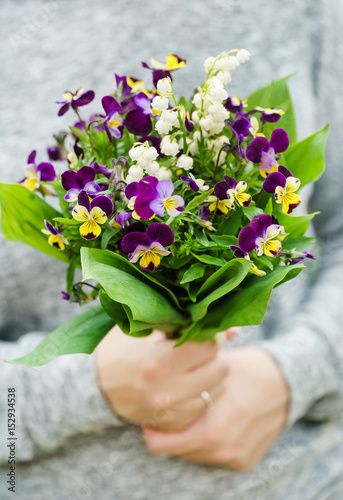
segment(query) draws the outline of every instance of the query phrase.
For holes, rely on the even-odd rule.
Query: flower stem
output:
[[[77,108],[73,108],[73,109],[78,117],[82,125],[82,126],[89,138],[90,142],[91,149],[94,156],[96,157],[96,156],[92,139],[90,132],[86,126],[79,113]]]

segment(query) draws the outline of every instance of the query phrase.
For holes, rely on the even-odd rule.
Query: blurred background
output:
[[[329,25],[321,2],[316,2],[316,8],[309,2],[302,2],[294,13],[296,2],[287,0],[281,3],[255,0],[253,10],[243,2],[236,0],[190,0],[148,0],[144,2],[133,0],[1,0],[0,63],[1,72],[0,91],[0,182],[16,182],[23,177],[23,168],[30,152],[36,148],[38,162],[47,160],[46,148],[54,142],[51,136],[72,123],[71,111],[62,118],[57,116],[59,106],[55,103],[66,89],[74,91],[80,87],[95,90],[96,97],[92,104],[81,110],[83,117],[101,109],[101,98],[112,91],[115,72],[121,75],[127,74],[142,78],[151,86],[150,72],[141,68],[141,61],[149,61],[151,57],[163,61],[167,53],[174,52],[188,60],[187,66],[174,74],[174,86],[177,95],[184,94],[187,98],[204,77],[203,61],[208,57],[233,48],[245,48],[251,52],[251,60],[232,72],[232,82],[228,86],[229,94],[243,98],[259,86],[269,83],[271,76],[276,79],[297,71],[290,84],[295,104],[300,139],[307,135],[326,122],[317,120],[316,107],[307,104],[316,97],[318,84],[315,70],[324,57],[320,35],[322,24]],[[0,234],[0,338],[13,340],[25,332],[35,330],[48,331],[79,311],[77,306],[60,300],[60,292],[65,286],[65,265],[17,243],[6,242]],[[307,27],[306,34],[301,31],[305,19]],[[258,27],[263,24],[263,33]]]

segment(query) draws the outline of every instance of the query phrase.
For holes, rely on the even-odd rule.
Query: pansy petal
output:
[[[254,163],[259,163],[261,159],[261,155],[262,151],[264,151],[268,150],[269,144],[268,140],[264,137],[256,137],[251,141],[247,147],[246,151],[246,155],[249,161],[251,161]]]
[[[115,222],[123,228],[125,227],[125,223],[129,220],[132,219],[132,214],[124,211],[120,211],[122,212],[118,212],[115,216]]]
[[[301,199],[300,196],[294,193],[285,193],[283,197],[282,210],[284,213],[288,214],[292,213],[295,208],[301,203]]]
[[[151,198],[147,199],[140,195],[136,197],[134,204],[134,210],[139,217],[145,220],[149,220],[155,213],[150,207]]]
[[[75,179],[78,186],[82,189],[83,189],[85,185],[89,182],[90,182],[94,181],[95,177],[95,171],[93,167],[87,166],[83,166],[76,174],[76,175]]]
[[[156,197],[157,193],[157,192],[156,188],[159,182],[156,177],[151,176],[147,176],[140,180],[137,187],[138,194],[145,198],[145,199],[150,200]]]
[[[73,208],[72,212],[73,218],[78,221],[83,222],[88,220],[90,215],[88,210],[87,209],[87,208],[82,205],[77,205]]]
[[[45,220],[44,219],[44,223],[46,227],[46,228],[49,232],[50,233],[53,235],[57,235],[59,233],[52,225],[49,221]]]
[[[58,235],[50,235],[48,239],[48,243],[59,250],[63,251],[65,248],[64,242],[63,241],[60,235],[56,234]]]
[[[286,177],[280,172],[275,172],[268,174],[264,181],[262,187],[265,192],[270,193],[275,193],[277,186],[282,186],[280,187],[284,188],[286,184]]]
[[[157,242],[153,242],[150,247],[150,250],[154,253],[162,256],[166,256],[170,254],[171,252],[165,249],[161,244]]]
[[[174,241],[174,234],[172,229],[166,224],[157,222],[151,224],[147,229],[146,234],[150,237],[151,241],[160,243],[164,247],[171,245]]]
[[[129,256],[129,258],[130,262],[135,263],[146,253],[149,247],[149,246],[138,245],[135,249]]]
[[[149,247],[151,243],[151,239],[145,233],[136,231],[134,231],[126,234],[123,238],[121,242],[121,247],[124,253],[133,253],[138,245],[143,245]]]
[[[60,108],[58,112],[58,116],[63,116],[69,109],[71,105],[70,103],[67,103],[65,104]]]
[[[101,189],[100,185],[99,185],[94,182],[88,182],[83,188],[87,193],[90,196],[96,196],[101,190]],[[104,185],[107,186],[107,184]]]
[[[261,154],[260,169],[267,172],[271,170],[274,166],[276,162],[275,157],[275,155],[269,152],[262,151]]]
[[[238,238],[238,242],[239,248],[248,253],[252,251],[255,247],[255,242],[258,236],[254,230],[249,226],[245,226],[240,232]]]
[[[247,207],[251,203],[252,199],[250,195],[246,193],[236,193],[236,198],[239,203],[242,207]]]
[[[106,215],[108,217],[112,214],[113,210],[113,204],[111,200],[106,196],[104,195],[100,195],[93,199],[91,203],[90,204],[90,208],[92,209],[95,207],[99,207]]]
[[[288,169],[282,165],[279,165],[278,168],[278,172],[282,173],[286,178],[287,178],[291,176],[293,177],[293,173]]]
[[[161,217],[164,217],[165,206],[164,202],[165,201],[160,198],[158,198],[151,200],[149,203],[149,208],[156,214]]]
[[[178,195],[175,195],[170,197],[164,201],[164,205],[169,216],[174,217],[178,216],[184,209],[184,201],[182,197]]]
[[[128,113],[125,119],[125,125],[128,131],[133,134],[138,136],[149,135],[152,130],[152,126],[150,116],[145,114],[139,109],[134,109]]]
[[[27,160],[27,164],[35,163],[36,153],[37,153],[36,150],[33,150],[29,155]]]
[[[111,117],[113,114],[121,110],[123,108],[122,107],[119,103],[114,97],[110,96],[106,96],[102,98],[102,105],[107,116]]]
[[[258,236],[265,237],[267,230],[267,229],[272,223],[272,219],[270,215],[266,214],[260,214],[253,217],[250,224],[253,230]]]
[[[125,189],[125,197],[129,200],[133,197],[138,195],[138,182],[133,182],[129,184],[128,184]]]
[[[272,240],[274,241],[266,241],[264,247],[264,252],[266,256],[274,257],[280,252],[281,248],[281,242],[277,240]]]
[[[257,256],[262,256],[264,252],[265,242],[263,238],[262,237],[258,237],[255,241],[255,245]]]
[[[101,233],[101,228],[94,220],[90,219],[80,226],[80,233],[83,238],[88,240],[92,240],[98,237]]]
[[[247,183],[245,181],[241,181],[237,184],[236,188],[236,192],[239,193],[243,193],[246,189],[247,187]]]
[[[272,133],[270,141],[270,146],[274,148],[275,153],[280,153],[285,152],[289,145],[289,138],[287,132],[283,129],[279,128],[281,129],[275,129]]]
[[[142,92],[141,92],[134,97],[134,101],[137,107],[139,107],[145,115],[147,115],[152,114],[151,107],[151,102],[149,98]]]
[[[240,135],[241,134],[246,137],[250,135],[250,131],[251,125],[250,120],[244,117],[241,117],[232,124],[232,128],[236,131],[236,133]]]
[[[280,186],[277,186],[275,190],[275,202],[279,204],[283,202],[283,197],[285,193],[285,189]]]
[[[237,181],[233,178],[229,176],[225,175],[224,174],[224,178],[226,185],[227,183],[227,188],[234,189],[237,187]],[[246,183],[245,184],[246,186]]]
[[[249,254],[243,250],[239,247],[234,245],[231,245],[229,248],[233,251],[235,259],[236,258],[244,258]]]
[[[37,167],[37,171],[40,172],[40,177],[41,181],[45,182],[50,181],[54,181],[56,177],[56,173],[52,163],[42,162]]]
[[[78,199],[78,204],[84,206],[90,213],[90,203],[88,194],[83,190],[79,192]]]
[[[300,180],[297,178],[291,176],[286,179],[286,191],[287,193],[294,192],[298,190],[300,186]]]
[[[160,197],[164,199],[169,198],[172,194],[174,190],[174,186],[171,180],[160,180],[156,186],[156,190]]]
[[[227,198],[227,194],[228,186],[226,182],[224,181],[220,181],[216,183],[214,187],[214,193],[215,197],[219,199],[219,200],[223,200]]]
[[[80,107],[89,104],[94,99],[95,95],[94,91],[90,90],[80,94],[80,97],[73,98],[73,107]]]
[[[159,267],[160,263],[160,257],[152,251],[148,250],[149,251],[145,252],[140,261],[140,265],[142,269],[152,271]]]
[[[194,192],[198,192],[200,188],[199,187],[196,182],[192,179],[188,177],[182,176],[179,178],[184,181],[189,183],[189,185],[190,189]]]
[[[266,234],[266,238],[264,239],[269,240],[274,238],[280,233],[281,229],[281,226],[276,224],[271,224],[267,229]]]
[[[105,213],[100,207],[96,206],[91,209],[90,215],[94,221],[95,222],[98,224],[103,224],[106,222],[107,218],[106,214]]]
[[[69,170],[64,172],[61,174],[61,182],[64,189],[68,191],[68,190],[73,189],[80,189],[79,186],[76,181],[76,172],[72,171],[73,170]]]
[[[73,202],[78,200],[78,197],[80,190],[79,188],[75,189],[72,189],[68,190],[68,191],[64,197],[65,201],[66,201],[69,203]]]

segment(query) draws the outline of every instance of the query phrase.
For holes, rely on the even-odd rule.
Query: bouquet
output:
[[[262,324],[272,289],[297,276],[304,267],[304,258],[315,259],[307,249],[315,240],[304,235],[314,214],[299,216],[292,214],[301,202],[300,189],[323,174],[327,127],[297,143],[294,113],[286,77],[258,90],[244,100],[229,94],[225,87],[231,80],[231,72],[249,59],[249,51],[242,49],[222,53],[205,61],[205,78],[190,100],[175,97],[173,86],[173,73],[186,65],[186,61],[175,54],[168,55],[165,62],[142,63],[153,79],[148,89],[137,77],[115,75],[115,90],[102,98],[100,112],[88,116],[80,113],[96,97],[92,90],[66,91],[59,103],[59,117],[70,111],[75,116],[69,129],[55,136],[56,143],[48,148],[49,163],[36,161],[36,150],[29,154],[24,178],[16,184],[1,184],[2,227],[5,238],[30,245],[66,263],[66,288],[61,292],[64,300],[84,304],[98,299],[99,303],[59,327],[44,339],[32,353],[10,362],[35,366],[45,364],[57,356],[74,353],[91,353],[110,328],[116,324],[127,334],[142,337],[159,327],[179,345],[190,340],[202,342],[213,338],[218,331],[234,326]],[[48,203],[47,198],[59,201],[58,210]],[[75,272],[82,268],[82,281],[75,280]]]

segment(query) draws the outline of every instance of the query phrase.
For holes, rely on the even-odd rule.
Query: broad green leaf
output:
[[[55,217],[53,220],[59,223],[66,224],[64,225],[69,225],[80,226],[81,224],[81,222],[79,221],[73,220],[75,219],[71,219],[60,217]]]
[[[238,242],[238,241],[237,237],[228,235],[223,235],[211,234],[210,236],[213,241],[219,245],[227,248],[231,245],[233,245],[237,246]]]
[[[301,187],[307,184],[307,183],[317,181],[323,173],[325,169],[325,150],[329,126],[327,125],[309,137],[289,147],[287,151],[284,154],[287,168],[292,171],[293,175],[301,180]]]
[[[295,278],[302,270],[305,266],[301,263],[291,266],[281,266],[264,276],[260,277],[252,275],[249,279],[245,281],[240,289],[231,293],[219,301],[218,304],[210,308],[204,321],[202,328],[202,335],[194,340],[205,340],[215,333],[229,328],[235,326],[257,325],[261,324],[265,315],[269,301],[273,288],[287,277],[291,279]]]
[[[245,208],[243,208],[243,214],[250,220],[252,220],[253,217],[257,215],[259,215],[264,212],[263,211],[261,208],[254,206],[249,206]]]
[[[240,228],[241,224],[242,212],[238,210],[235,211],[235,212],[228,217],[226,216],[222,216],[222,221],[220,224],[216,233],[216,235],[226,235],[228,234],[233,236],[237,233]]]
[[[1,218],[3,235],[8,240],[22,243],[33,247],[40,251],[60,260],[67,262],[68,258],[66,252],[60,250],[48,244],[48,237],[40,231],[45,228],[44,219],[51,221],[56,217],[62,215],[47,203],[41,197],[19,184],[7,184],[1,183],[0,188]]]
[[[199,321],[205,315],[210,304],[227,294],[239,285],[248,273],[252,263],[245,259],[233,259],[227,263],[220,269],[211,275],[201,287],[198,293],[198,298],[200,301],[188,308],[193,321]]]
[[[222,266],[225,264],[225,260],[215,257],[208,255],[202,255],[196,254],[192,252],[192,254],[196,259],[205,264],[219,266],[221,267]]]
[[[282,250],[291,250],[295,249],[298,251],[306,250],[307,249],[316,242],[316,238],[306,237],[301,237],[297,238],[286,238],[282,243]]]
[[[88,354],[92,353],[95,348],[102,339],[115,324],[114,320],[105,313],[100,306],[96,306],[76,316],[59,327],[52,332],[29,354],[20,358],[6,362],[18,365],[37,366],[42,366],[57,357],[68,354],[84,353]]]
[[[202,229],[198,228],[196,228],[194,233],[197,241],[198,241],[199,244],[205,247],[209,247],[209,242],[207,238]]]
[[[194,281],[196,279],[202,278],[203,277],[205,272],[205,268],[202,264],[198,263],[194,263],[196,264],[192,264],[190,268],[185,272],[182,279],[180,283],[183,284]]]
[[[160,286],[161,292],[157,291],[157,287],[150,283],[146,277],[125,259],[114,253],[107,250],[92,249],[83,247],[81,250],[81,257],[84,280],[90,279],[94,279],[100,283],[111,299],[129,307],[134,320],[141,321],[153,324],[160,323],[165,323],[178,324],[184,322],[184,317],[164,294],[164,288]]]
[[[291,238],[297,238],[303,236],[306,232],[310,223],[315,216],[321,212],[317,212],[310,214],[302,216],[295,216],[286,214],[279,212],[277,216],[278,223],[285,227],[285,232],[289,234]]]
[[[279,80],[273,81],[268,85],[257,90],[248,97],[248,105],[247,110],[251,110],[257,106],[264,108],[270,107],[275,108],[281,108],[286,112],[279,121],[273,124],[268,124],[268,129],[270,131],[276,128],[284,128],[288,133],[291,144],[296,142],[296,127],[294,111],[291,97],[288,86],[288,80],[293,75],[289,75]]]
[[[191,323],[185,331],[181,336],[177,343],[176,342],[175,347],[179,347],[180,346],[189,340],[190,340],[198,334],[199,334],[202,325],[198,322],[194,323]]]
[[[213,190],[213,188],[205,192],[200,195],[194,197],[187,205],[184,210],[185,214],[187,212],[191,212],[199,205],[204,202],[207,197],[212,194]]]
[[[100,303],[102,308],[110,318],[112,318],[119,327],[124,333],[129,333],[130,329],[129,322],[127,315],[122,305],[123,304],[118,303],[111,299],[105,291],[101,289],[99,293],[99,297]]]
[[[265,207],[263,212],[269,215],[272,215],[273,213],[273,199],[271,198],[270,197]]]

